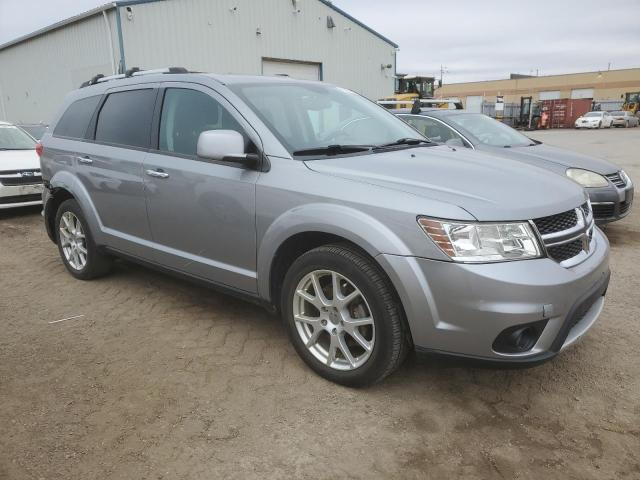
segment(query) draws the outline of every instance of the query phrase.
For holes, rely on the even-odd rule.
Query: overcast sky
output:
[[[612,69],[640,67],[640,0],[493,0],[484,2],[476,0],[452,0],[436,2],[421,0],[333,0],[335,4],[401,46],[397,58],[399,73],[421,73],[438,77],[441,64],[447,67],[444,77],[445,83],[508,77],[509,73],[545,74],[606,70],[610,62]],[[0,0],[0,44],[58,21],[105,3],[105,0]]]

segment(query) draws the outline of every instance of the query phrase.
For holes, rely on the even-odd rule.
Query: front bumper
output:
[[[628,215],[631,210],[634,196],[634,187],[631,183],[624,188],[618,188],[612,185],[606,187],[596,188],[585,188],[591,201],[595,222],[600,225],[619,220]]]
[[[5,209],[22,207],[42,204],[42,200],[43,184],[37,184],[10,186],[0,184],[0,210]]]
[[[597,122],[593,123],[592,122],[586,123],[576,122],[574,125],[575,128],[590,128],[597,129],[602,125]]]
[[[608,256],[609,248],[607,238],[596,227],[590,255],[582,262],[570,268],[565,268],[549,258],[489,264],[465,264],[430,260],[421,258],[381,255],[377,257],[396,287],[404,307],[416,350],[460,356],[502,363],[538,363],[552,357],[575,342],[593,326],[602,309],[609,276]],[[493,350],[494,341],[506,328],[546,321],[542,332],[532,348],[522,353],[506,353]]]

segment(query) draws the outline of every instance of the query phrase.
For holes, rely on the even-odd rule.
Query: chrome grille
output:
[[[571,266],[578,262],[580,258],[585,258],[590,249],[594,226],[593,214],[590,202],[586,202],[575,209],[545,217],[537,218],[532,221],[541,237],[548,257],[567,267]]]
[[[7,186],[32,185],[42,183],[42,178],[40,170],[19,170],[17,171],[8,171],[0,172],[0,184]]]
[[[571,242],[547,248],[548,256],[559,262],[565,261],[578,255],[583,249],[583,243],[582,239],[578,239]]]
[[[619,188],[623,188],[626,187],[626,183],[622,176],[621,177],[620,172],[616,172],[616,173],[605,175],[605,177],[611,181],[615,186]]]
[[[538,218],[533,220],[541,235],[558,232],[569,229],[576,226],[578,221],[576,209],[545,217]]]

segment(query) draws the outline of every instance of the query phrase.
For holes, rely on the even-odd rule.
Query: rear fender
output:
[[[58,189],[63,189],[69,192],[75,199],[78,203],[84,215],[95,242],[98,244],[103,244],[103,225],[100,219],[97,211],[86,189],[80,180],[68,171],[62,170],[55,173],[49,182],[49,190],[54,192]]]

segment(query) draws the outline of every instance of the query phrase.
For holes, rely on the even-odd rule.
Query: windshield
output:
[[[41,125],[21,125],[18,127],[25,131],[36,140],[40,140],[46,131],[47,126]]]
[[[475,136],[480,143],[487,145],[503,147],[507,147],[528,146],[533,144],[532,140],[507,125],[482,114],[476,113],[469,113],[467,114],[460,114],[450,115],[446,118],[450,122],[461,127]]]
[[[351,91],[330,85],[298,83],[255,83],[230,85],[231,89],[247,103],[291,153],[314,149],[321,149],[331,146],[375,146],[394,142],[403,138],[414,138],[425,139],[420,134],[385,109]]]
[[[612,114],[610,115],[619,116],[625,116],[625,112],[623,111],[615,111],[610,113]]]
[[[30,150],[35,149],[35,140],[22,130],[12,125],[6,126],[0,125],[0,150]]]
[[[586,117],[600,117],[602,116],[602,112],[590,112],[583,115]]]

